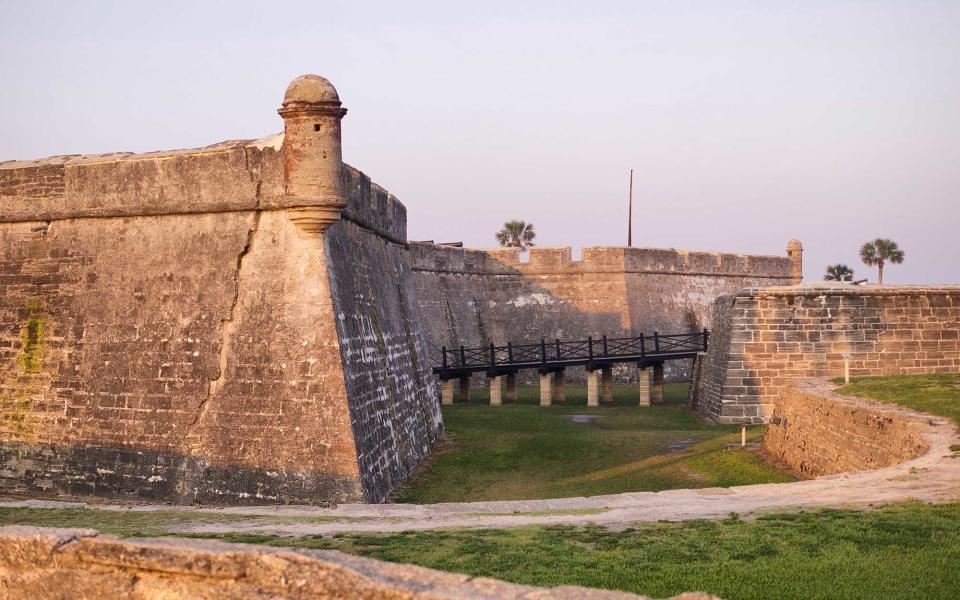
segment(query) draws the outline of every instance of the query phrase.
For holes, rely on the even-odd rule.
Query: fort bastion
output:
[[[280,110],[285,134],[256,141],[231,141],[200,149],[158,153],[69,156],[0,164],[0,488],[6,494],[40,495],[71,494],[184,502],[239,503],[379,501],[408,477],[441,436],[442,424],[410,275],[404,205],[341,160],[340,123],[345,113],[334,86],[319,76],[302,76],[289,85]]]

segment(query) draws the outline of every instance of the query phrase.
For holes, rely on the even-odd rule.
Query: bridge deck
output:
[[[442,380],[464,377],[476,372],[484,372],[491,376],[515,372],[522,369],[537,369],[542,372],[558,371],[568,367],[584,366],[590,371],[618,363],[635,362],[645,364],[653,364],[694,357],[707,349],[709,333],[706,329],[701,332],[664,335],[657,333],[651,336],[643,335],[626,338],[589,337],[585,340],[548,342],[544,339],[538,344],[508,344],[504,346],[491,345],[478,348],[461,347],[454,349],[442,347],[440,360],[434,364],[433,371]]]

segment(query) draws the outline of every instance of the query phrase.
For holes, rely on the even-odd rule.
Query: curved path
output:
[[[845,398],[844,402],[861,403],[882,412],[918,420],[931,450],[921,456],[894,466],[788,483],[755,485],[726,488],[685,489],[588,497],[519,501],[494,501],[424,505],[402,504],[348,504],[330,508],[302,506],[275,506],[208,508],[155,505],[85,504],[37,500],[0,502],[0,506],[14,506],[48,508],[81,507],[114,510],[150,511],[171,509],[247,516],[251,519],[177,525],[169,531],[183,533],[254,533],[293,536],[402,531],[450,528],[506,528],[528,525],[596,525],[619,529],[644,521],[722,518],[733,512],[743,515],[780,509],[827,507],[859,507],[905,501],[938,502],[960,501],[960,453],[953,452],[950,446],[960,444],[957,428],[947,419],[867,400]]]

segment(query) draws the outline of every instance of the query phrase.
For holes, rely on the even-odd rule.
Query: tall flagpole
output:
[[[633,169],[630,169],[629,199],[628,212],[628,247],[632,247],[632,202],[633,180]]]

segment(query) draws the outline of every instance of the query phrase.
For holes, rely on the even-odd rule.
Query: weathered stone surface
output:
[[[92,531],[17,527],[4,527],[0,529],[0,595],[5,598],[30,598],[39,600],[127,598],[135,600],[222,599],[250,600],[367,599],[448,599],[469,600],[492,599],[565,600],[569,599],[622,600],[644,598],[633,594],[576,587],[539,588],[356,557],[333,551],[301,551],[172,538],[124,540]],[[716,597],[700,593],[676,595],[675,600],[709,600]]]
[[[880,404],[866,404],[856,399],[841,396],[824,389],[820,382],[805,382],[801,381],[782,391],[774,406],[771,422],[765,433],[761,447],[763,451],[777,463],[797,475],[808,478],[867,469],[876,469],[901,463],[928,452],[929,444],[924,436],[927,424],[921,417],[905,414]]]
[[[251,147],[249,141],[231,141],[197,149],[135,155],[127,153],[50,158],[37,161],[0,163],[0,204],[5,208],[1,217],[3,222],[52,220],[85,217],[130,216],[194,213],[253,209],[257,207],[258,182],[262,174],[280,179],[280,172],[259,172],[261,161],[279,163],[279,154],[271,147]]]
[[[331,227],[326,236],[328,266],[334,302],[336,331],[329,334],[339,340],[340,352],[361,479],[366,501],[381,502],[388,492],[404,482],[439,439],[442,429],[438,391],[420,328],[406,249],[385,237],[366,234],[356,222],[344,220]]]
[[[960,368],[960,286],[864,286],[818,284],[809,286],[750,289],[717,300],[710,346],[701,369],[693,402],[701,414],[722,422],[766,422],[781,392],[798,379],[816,376],[844,376],[844,354],[849,354],[851,376],[957,372]]]
[[[442,425],[413,293],[406,242],[406,213],[401,203],[329,152],[339,141],[339,111],[318,128],[302,122],[312,108],[297,116],[298,158],[284,167],[285,135],[174,152],[70,157],[0,164],[0,440],[0,491],[27,495],[78,494],[184,502],[255,503],[378,501],[406,478],[439,438]],[[319,207],[337,211],[324,233],[304,230],[297,211]],[[298,178],[294,195],[284,191],[293,168],[324,176],[318,197]]]
[[[785,285],[791,282],[791,258],[692,252],[671,249],[619,248],[583,248],[580,261],[572,260],[571,248],[531,247],[527,262],[521,262],[518,249],[475,250],[416,242],[410,244],[413,273],[420,314],[426,336],[436,347],[477,347],[495,344],[539,342],[541,338],[581,339],[645,334],[699,331],[711,323],[714,299],[747,286]],[[632,365],[615,366],[618,381],[636,380],[638,370]],[[667,366],[672,379],[688,376],[689,365],[676,361]],[[566,380],[584,381],[582,368],[568,372]],[[523,373],[529,382],[535,380],[536,373]]]

